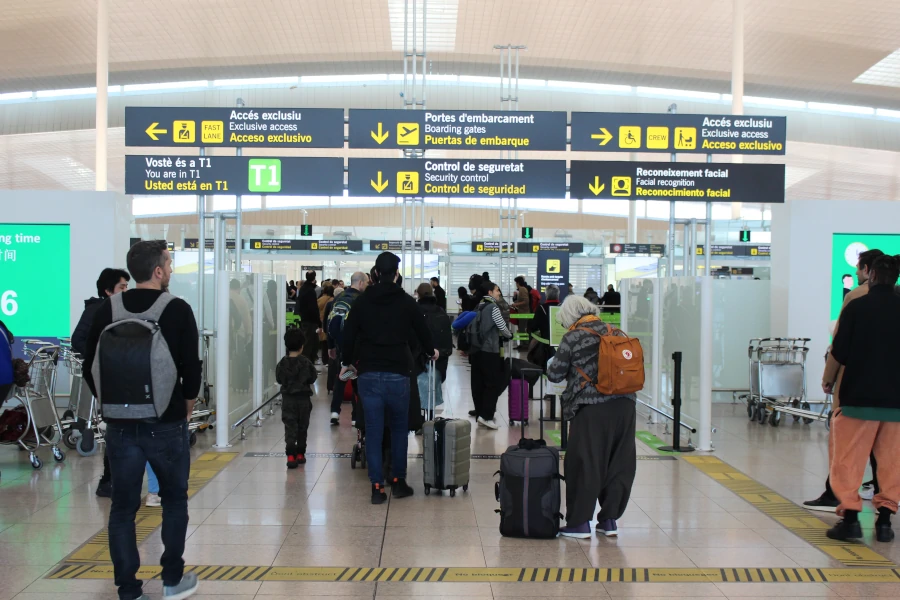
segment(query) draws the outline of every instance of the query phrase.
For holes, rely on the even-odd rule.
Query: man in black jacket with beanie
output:
[[[342,346],[342,375],[353,363],[358,363],[358,388],[365,416],[366,428],[366,455],[370,480],[372,484],[372,504],[382,504],[385,500],[382,450],[385,422],[389,425],[391,436],[391,463],[394,476],[392,494],[398,498],[411,496],[414,490],[406,483],[411,369],[410,335],[415,335],[425,355],[438,359],[439,353],[434,349],[432,337],[423,315],[412,298],[398,284],[400,259],[394,253],[384,252],[377,257],[374,270],[379,282],[367,287],[354,304],[345,321]]]
[[[321,318],[317,302],[316,283],[316,275],[315,271],[308,271],[305,277],[305,281],[297,291],[294,313],[299,316],[301,320],[300,327],[306,340],[303,350],[303,355],[315,364],[318,356],[319,348],[318,335],[322,327]]]

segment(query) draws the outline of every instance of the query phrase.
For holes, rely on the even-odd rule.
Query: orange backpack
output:
[[[645,380],[643,353],[641,345],[638,339],[629,337],[619,329],[609,327],[606,335],[602,335],[594,329],[579,327],[575,330],[581,330],[600,338],[598,353],[598,372],[596,381],[591,380],[583,370],[576,367],[583,378],[582,388],[591,383],[601,394],[609,396],[635,393],[643,388]]]

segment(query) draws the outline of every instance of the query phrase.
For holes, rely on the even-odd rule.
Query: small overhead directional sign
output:
[[[528,240],[533,239],[534,235],[533,227],[522,227],[522,236],[521,234],[522,239],[524,239]]]
[[[164,147],[195,146],[297,148],[342,148],[344,144],[344,109],[182,107],[129,107],[125,109],[125,146]]]
[[[564,160],[437,159],[409,159],[349,158],[349,196],[432,197],[492,197],[565,198],[566,165]]]
[[[302,224],[301,227],[301,236],[312,236],[313,228],[314,227],[310,224]]]
[[[339,196],[343,195],[343,158],[293,157],[269,158],[242,156],[230,156],[126,155],[125,160],[125,194],[154,195],[245,194]]]
[[[572,160],[570,172],[570,194],[572,198],[589,199],[652,200],[674,201],[772,203],[784,203],[785,167],[781,164],[763,164],[609,161],[588,161]]]
[[[635,151],[646,152],[716,154],[785,155],[786,135],[786,117],[729,115],[574,112],[571,119],[571,147],[572,151],[629,152]]]
[[[350,109],[349,128],[349,148],[377,148],[400,149],[411,148],[465,150],[493,150],[508,149],[550,151],[566,151],[567,116],[565,112],[411,110],[393,109]]]

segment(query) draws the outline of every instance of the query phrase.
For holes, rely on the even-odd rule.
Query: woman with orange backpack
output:
[[[557,313],[557,321],[569,330],[562,338],[555,356],[548,364],[547,377],[552,382],[567,384],[561,400],[563,420],[571,423],[565,460],[567,525],[559,530],[564,537],[591,538],[590,524],[598,500],[601,508],[597,516],[596,531],[609,537],[617,536],[617,521],[623,514],[629,500],[636,470],[635,430],[636,426],[635,392],[642,388],[644,378],[642,350],[637,339],[630,338],[600,320],[598,307],[582,296],[568,295]]]

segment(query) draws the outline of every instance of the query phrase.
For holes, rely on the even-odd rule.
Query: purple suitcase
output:
[[[509,384],[508,389],[508,408],[510,424],[514,424],[520,422],[528,423],[529,415],[529,410],[530,388],[529,383],[523,379],[512,379]]]

